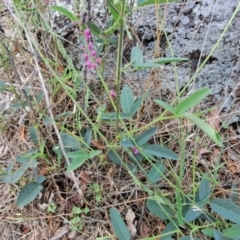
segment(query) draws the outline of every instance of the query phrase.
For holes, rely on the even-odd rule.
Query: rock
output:
[[[150,37],[149,32],[155,32],[157,28],[163,31],[165,30],[170,42],[171,47],[162,48],[160,42],[160,49],[164,56],[172,56],[172,51],[175,57],[186,57],[190,58],[190,62],[186,64],[180,64],[177,68],[179,88],[185,87],[191,77],[192,77],[196,70],[206,58],[216,43],[233,13],[239,2],[238,0],[227,1],[217,0],[207,0],[197,1],[187,0],[180,3],[174,3],[159,8],[164,18],[164,24],[159,23],[156,27],[156,21],[155,6],[141,8],[137,10],[134,25],[138,35],[142,39],[152,39],[145,46],[147,53],[154,52],[156,43],[153,33]],[[238,14],[224,36],[217,49],[212,55],[195,79],[195,81],[188,87],[188,91],[208,86],[211,90],[211,95],[205,103],[206,108],[217,104],[221,107],[222,112],[228,114],[235,109],[228,122],[240,121],[239,99],[234,92],[239,85],[240,64],[238,60],[240,51],[240,32],[237,27],[240,20],[240,14]],[[162,83],[162,87],[174,91],[176,85],[174,80],[175,74],[173,67],[169,65],[165,67],[167,79]],[[143,31],[147,28],[146,32]]]

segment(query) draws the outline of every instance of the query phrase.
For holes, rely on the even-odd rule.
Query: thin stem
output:
[[[117,63],[116,76],[117,97],[117,111],[116,130],[116,136],[118,136],[119,130],[118,123],[119,125],[119,117],[120,99],[120,93],[121,75],[122,57],[123,52],[122,52],[124,33],[124,22],[125,4],[125,0],[123,0],[122,3],[122,7],[120,15],[120,29],[118,45]]]

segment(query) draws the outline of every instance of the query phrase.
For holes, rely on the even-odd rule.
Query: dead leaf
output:
[[[220,121],[219,110],[217,107],[214,111],[209,114],[209,118],[208,122],[211,127],[212,125],[212,127],[215,131],[219,131],[220,127],[221,119]]]
[[[80,175],[79,179],[80,178],[81,185],[81,189],[84,191],[88,190],[87,189],[87,185],[90,181],[90,179],[86,172],[85,171],[81,171]]]
[[[217,160],[220,156],[220,154],[221,154],[219,149],[218,148],[214,148],[213,151],[213,156],[211,156],[211,162],[216,162]]]
[[[85,171],[81,171],[80,176],[80,180],[83,185],[87,185],[90,181],[90,179],[88,175]]]
[[[20,128],[20,138],[23,142],[24,141],[26,140],[25,133],[25,129],[24,125],[21,125]]]
[[[67,227],[62,227],[57,230],[56,231],[54,234],[54,236],[49,240],[55,240],[59,239],[65,235],[68,231]]]
[[[126,221],[132,237],[135,237],[136,236],[136,232],[137,232],[136,228],[133,223],[133,222],[135,218],[135,214],[131,208],[130,208],[127,213],[125,217]]]
[[[210,152],[208,149],[204,148],[202,149],[200,149],[199,154],[200,155],[209,154]]]
[[[150,230],[146,224],[145,222],[142,222],[140,226],[140,237],[143,238],[148,237],[150,232]]]
[[[100,150],[104,149],[105,148],[101,142],[93,139],[91,142],[93,146]]]
[[[39,175],[46,175],[47,174],[49,169],[48,169],[47,165],[43,164],[45,165],[42,165],[40,166],[38,171]]]
[[[228,162],[227,160],[227,166],[229,170],[232,174],[235,174],[240,173],[240,163],[237,163],[233,161],[229,160]]]

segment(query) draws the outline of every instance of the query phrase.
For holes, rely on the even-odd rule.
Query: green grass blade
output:
[[[163,64],[175,62],[188,61],[190,60],[187,58],[171,57],[165,57],[163,58],[159,58],[153,59],[147,62],[150,62],[159,64]]]
[[[139,7],[140,7],[151,4],[160,4],[173,2],[177,2],[179,0],[138,0],[137,5]]]
[[[78,19],[74,14],[67,9],[63,7],[55,5],[56,6],[52,6],[51,9],[56,11],[62,14],[67,17],[72,21],[77,21]]]

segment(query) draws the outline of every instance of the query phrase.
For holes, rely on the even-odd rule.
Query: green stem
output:
[[[125,4],[125,0],[122,1],[122,6],[120,20],[120,29],[118,47],[117,61],[116,78],[117,96],[117,113],[116,130],[116,136],[118,136],[119,130],[118,124],[119,122],[119,117],[120,99],[120,93],[121,75],[122,57],[122,50],[124,34],[124,22]]]

